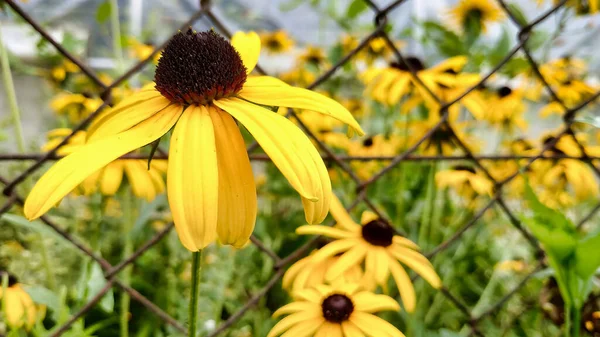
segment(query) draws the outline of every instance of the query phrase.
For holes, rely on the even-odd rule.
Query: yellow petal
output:
[[[364,211],[361,216],[361,224],[364,225],[374,220],[380,219],[379,218],[379,216],[375,213],[371,211]]]
[[[363,337],[365,336],[359,328],[351,322],[349,321],[345,321],[341,323],[341,325],[343,332],[343,336],[346,337]]]
[[[416,296],[415,291],[410,278],[402,266],[395,260],[391,260],[389,265],[391,273],[395,281],[397,287],[401,296],[405,310],[410,313],[414,311],[416,304]]]
[[[219,175],[218,212],[217,231],[220,242],[240,248],[247,243],[254,228],[257,211],[257,203],[256,188],[253,175],[244,140],[237,125],[231,116],[218,108],[210,108],[210,116],[214,127]]]
[[[361,231],[361,226],[355,223],[350,216],[335,194],[333,194],[330,205],[330,211],[333,217],[337,221],[337,225],[338,225],[350,231],[357,232]]]
[[[356,311],[351,314],[349,320],[365,333],[367,336],[376,337],[388,336],[393,337],[405,337],[403,333],[401,332],[395,327],[388,322],[378,317],[371,314]]]
[[[243,86],[245,88],[251,88],[254,90],[268,90],[272,87],[284,86],[288,87],[289,85],[281,80],[274,77],[268,76],[252,76],[247,78],[247,79]]]
[[[375,278],[378,284],[382,285],[386,284],[389,277],[389,264],[390,258],[386,250],[382,247],[376,247],[374,252],[376,257],[375,259],[376,263],[376,269]]]
[[[362,264],[362,260],[363,261],[367,252],[364,246],[360,245],[354,247],[345,253],[332,265],[331,265],[326,274],[326,279],[330,281],[335,279],[342,275],[345,271],[356,265]]]
[[[273,313],[273,317],[277,317],[282,315],[291,314],[298,312],[306,311],[319,310],[320,308],[318,304],[310,302],[304,301],[297,302],[293,302],[283,306],[277,310]]]
[[[267,337],[273,337],[281,335],[285,331],[302,322],[315,320],[323,315],[318,311],[303,311],[291,315],[284,318],[280,321],[272,328]]]
[[[307,337],[312,336],[315,332],[325,321],[323,317],[319,317],[314,319],[309,320],[299,323],[291,328],[283,334],[282,333],[281,337]]]
[[[137,197],[144,198],[149,201],[153,200],[156,195],[151,177],[149,175],[147,169],[143,164],[136,160],[129,160],[125,163],[124,167],[126,175],[133,192]]]
[[[264,105],[271,106],[296,108],[314,111],[334,118],[352,127],[361,137],[365,133],[352,115],[344,106],[332,99],[310,90],[288,86],[272,86],[267,88],[259,87],[244,87],[237,95],[249,101]]]
[[[87,177],[117,158],[133,150],[149,144],[163,135],[175,124],[181,112],[181,108],[174,106],[163,110],[132,128],[124,132],[82,146],[79,150],[55,163],[40,179],[33,188],[25,202],[24,209],[25,216],[31,220],[41,216],[57,203]]]
[[[338,323],[333,323],[326,321],[319,327],[314,336],[315,337],[343,337],[341,329],[341,325]]]
[[[146,91],[135,93],[130,97],[114,107],[101,114],[90,126],[87,135],[88,142],[119,133],[128,129],[149,118],[172,103],[157,91],[153,91]]]
[[[421,255],[415,252],[408,249],[403,249],[401,254],[396,250],[391,251],[394,257],[404,264],[408,266],[427,281],[433,287],[437,289],[441,287],[441,281],[439,277],[427,259]]]
[[[186,109],[175,126],[171,139],[169,154],[167,178],[167,189],[168,199],[178,236],[183,245],[190,251],[198,251],[214,241],[217,235],[216,231],[218,215],[218,165],[213,125],[207,109],[203,106],[191,106]]]
[[[248,74],[252,72],[256,65],[258,61],[260,55],[261,43],[260,38],[258,34],[252,31],[247,33],[239,31],[232,36],[231,41],[232,46],[238,51]]]
[[[123,164],[124,160],[117,160],[113,162],[108,164],[102,171],[102,175],[100,178],[100,189],[102,194],[108,196],[116,194],[121,184],[123,176]]]
[[[302,235],[322,235],[333,238],[338,239],[352,237],[358,237],[355,233],[350,232],[339,229],[326,226],[314,225],[309,225],[307,226],[301,226],[296,229],[296,233]]]
[[[258,142],[274,163],[294,188],[302,197],[311,201],[312,203],[303,200],[307,222],[312,224],[321,222],[326,216],[329,209],[331,193],[331,183],[325,166],[318,152],[307,137],[290,121],[284,117],[263,108],[236,98],[214,101],[215,105],[226,111],[245,126]]]
[[[353,295],[352,300],[355,306],[355,310],[363,312],[372,313],[389,310],[394,311],[399,311],[400,307],[398,303],[392,298],[386,295],[380,295],[365,291]]]
[[[21,300],[21,292],[18,291],[9,287],[6,292],[4,300],[6,304],[6,310],[4,313],[6,316],[6,320],[9,326],[15,328],[21,328],[26,320],[25,314],[26,315],[25,309]]]
[[[310,257],[306,257],[302,259],[301,259],[296,262],[291,266],[288,269],[285,273],[282,279],[282,288],[287,289],[289,290],[292,282],[301,271],[305,269],[305,268],[310,262]]]
[[[337,240],[327,244],[316,252],[312,257],[313,263],[317,263],[321,262],[327,258],[335,255],[339,253],[347,251],[358,244],[358,240],[352,239],[343,239],[341,240]]]

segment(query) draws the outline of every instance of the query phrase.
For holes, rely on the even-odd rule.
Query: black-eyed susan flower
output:
[[[139,42],[135,37],[130,37],[127,41],[129,49],[130,47],[131,56],[138,60],[144,60],[151,56],[155,49],[154,43],[148,42]],[[152,62],[157,65],[161,53],[159,52],[153,57]]]
[[[375,294],[367,291],[361,291],[360,285],[348,283],[337,286],[320,285],[316,287],[299,291],[294,296],[297,300],[278,309],[272,316],[288,315],[276,324],[266,337],[286,336],[293,337],[301,336],[334,337],[375,336],[404,337],[404,334],[391,324],[373,314],[382,311],[390,310],[395,311],[400,310],[398,303],[388,296]]]
[[[331,204],[331,213],[337,222],[335,227],[308,225],[297,228],[296,233],[305,234],[322,235],[336,240],[324,246],[312,256],[313,262],[319,262],[341,253],[339,260],[330,266],[325,274],[325,280],[330,281],[335,279],[354,266],[365,263],[365,276],[368,278],[363,281],[366,285],[373,284],[385,287],[391,274],[401,295],[405,310],[410,313],[414,310],[416,302],[416,295],[410,278],[402,265],[403,264],[409,267],[422,277],[436,289],[441,286],[441,281],[430,262],[418,252],[418,245],[406,238],[396,234],[395,230],[384,220],[369,212],[363,213],[362,225],[357,224],[350,216],[337,198],[333,196]]]
[[[328,61],[325,53],[322,48],[314,46],[308,45],[305,49],[299,56],[300,64],[307,64],[317,68],[317,69],[321,69],[327,65]]]
[[[478,195],[486,195],[491,196],[493,192],[493,183],[474,168],[475,167],[464,165],[456,165],[450,169],[438,171],[435,176],[436,185],[441,188],[452,187],[460,195],[470,200],[474,199]]]
[[[377,37],[370,40],[365,49],[358,54],[359,59],[364,60],[367,65],[373,64],[376,60],[380,59],[384,59],[392,54],[392,50],[388,47],[386,42],[383,37]],[[403,45],[403,43],[400,43],[396,46],[400,49]]]
[[[64,81],[69,73],[75,73],[79,71],[79,67],[68,59],[64,59],[60,64],[54,67],[50,71],[50,77],[52,81],[56,83],[60,83]]]
[[[573,8],[578,15],[592,14],[597,13],[600,9],[600,0],[566,0],[565,6]],[[559,4],[562,1],[558,0],[554,0],[551,2],[555,5]],[[537,0],[538,5],[549,1],[545,0]]]
[[[281,53],[285,52],[289,50],[294,46],[294,42],[285,30],[279,30],[272,32],[264,32],[260,34],[261,42],[262,46],[270,53]]]
[[[348,141],[347,149],[348,155],[355,157],[385,156],[392,157],[398,154],[402,145],[402,138],[392,135],[387,136],[380,134],[357,140],[352,140]],[[383,160],[379,161],[365,161],[367,162],[358,161],[352,162],[351,165],[354,170],[361,179],[368,179],[375,173],[387,165],[389,161]]]
[[[503,13],[496,3],[491,0],[460,0],[456,6],[450,10],[450,14],[455,22],[461,29],[466,30],[471,21],[478,24],[482,32],[487,32],[487,26],[492,23],[501,21],[504,17]]]
[[[10,275],[8,277],[8,285],[5,293],[0,285],[0,300],[3,304],[5,319],[6,324],[13,329],[18,329],[22,328],[29,331],[35,324],[45,316],[45,307],[40,305],[36,305],[28,293],[23,288],[14,276]],[[0,271],[0,276],[1,276],[7,273],[3,271]]]
[[[76,123],[87,117],[101,106],[103,102],[101,98],[93,96],[87,93],[80,94],[64,92],[57,95],[51,100],[50,105],[51,108],[56,114],[66,116],[72,123]]]
[[[524,132],[527,128],[527,123],[523,117],[526,107],[524,100],[524,94],[523,90],[516,88],[512,88],[508,86],[503,86],[491,92],[488,98],[483,118],[492,125],[501,128],[504,132],[513,133],[517,128]]]
[[[307,222],[320,223],[327,216],[331,194],[331,185],[326,168],[318,152],[307,137],[289,120],[263,106],[282,106],[316,111],[338,119],[354,128],[359,135],[363,134],[359,125],[345,108],[335,101],[308,90],[292,87],[274,78],[266,76],[248,77],[257,62],[260,50],[260,40],[257,34],[240,32],[234,35],[231,44],[213,31],[196,32],[191,29],[175,35],[165,48],[156,70],[155,82],[127,98],[112,109],[102,113],[89,128],[86,144],[82,148],[59,161],[37,182],[25,202],[24,211],[27,218],[34,219],[45,213],[87,177],[121,156],[155,141],[173,129],[170,142],[167,178],[167,193],[176,228],[182,244],[191,251],[198,251],[218,238],[223,243],[241,247],[247,242],[254,227],[257,208],[256,191],[252,171],[242,136],[234,118],[247,128],[290,183],[301,195]]]
[[[318,262],[313,261],[312,257],[316,251],[310,255],[295,262],[286,272],[283,277],[282,282],[283,288],[293,292],[327,283],[325,279],[325,275],[328,270],[340,257],[336,256],[330,257]],[[364,279],[362,267],[355,265],[347,270],[329,283],[334,284],[359,283]]]
[[[462,69],[467,59],[462,56],[454,57],[444,61],[437,65],[429,68],[419,58],[411,56],[404,59],[407,64],[399,62],[392,62],[385,68],[373,67],[368,69],[360,76],[366,87],[365,92],[375,100],[387,105],[395,105],[399,103],[403,97],[418,95],[420,102],[427,101],[434,105],[436,102],[428,91],[412,75],[410,71],[411,68],[416,71],[416,74],[423,84],[435,94],[439,91],[439,83],[450,84],[451,77],[447,76],[449,70],[457,73]]]
[[[102,195],[111,196],[116,194],[122,183],[125,176],[132,189],[132,192],[138,197],[151,201],[158,195],[165,191],[164,176],[167,170],[167,161],[160,159],[151,160],[149,169],[147,160],[137,159],[117,159],[92,174],[83,180],[75,190],[85,195],[89,195],[99,191]],[[57,154],[62,156],[66,156],[79,150],[86,144],[86,131],[78,131],[74,136],[69,139],[68,143],[58,149]],[[72,130],[67,128],[53,129],[47,135],[48,141],[42,148],[43,151],[49,151],[58,145],[67,135],[71,134]]]
[[[298,66],[280,75],[281,80],[290,85],[305,87],[313,83],[316,79],[315,73],[312,72],[304,67]]]
[[[425,137],[427,137],[421,144],[419,148],[420,152],[427,155],[450,155],[456,152],[460,148],[454,136],[454,135],[466,146],[472,151],[477,152],[482,141],[476,138],[468,132],[472,125],[469,121],[453,122],[450,129],[447,124],[442,124],[428,137],[428,133],[439,123],[440,119],[439,114],[431,114],[427,119],[423,120],[414,121],[407,123],[402,122],[396,123],[399,129],[403,129],[407,128],[409,133],[408,141],[408,145],[412,146]]]

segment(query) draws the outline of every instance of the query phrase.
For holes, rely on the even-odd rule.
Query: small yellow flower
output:
[[[79,71],[79,67],[68,59],[65,59],[60,65],[56,66],[50,70],[50,74],[52,79],[53,80],[60,83],[66,79],[67,74],[71,73],[75,73]]]
[[[128,45],[130,49],[132,56],[136,59],[141,61],[146,59],[151,56],[155,49],[155,46],[151,43],[143,43],[139,41],[133,37],[128,38]],[[161,55],[161,51],[155,54],[152,60],[153,64],[158,64]]]
[[[416,304],[416,295],[411,281],[402,264],[409,267],[422,277],[436,289],[441,286],[441,281],[430,262],[418,252],[418,246],[408,239],[396,234],[394,230],[387,222],[370,212],[364,212],[361,221],[362,225],[357,224],[350,216],[337,198],[333,196],[331,204],[331,213],[337,222],[336,227],[331,227],[316,225],[308,225],[297,228],[296,233],[301,234],[323,235],[335,239],[312,255],[312,261],[316,263],[341,253],[340,258],[330,266],[325,274],[325,281],[335,280],[350,269],[365,262],[365,268],[366,284],[386,286],[391,273],[399,290],[406,311],[412,312]]]
[[[286,305],[276,311],[273,316],[289,315],[276,324],[266,337],[275,337],[280,335],[293,337],[294,336],[336,337],[374,336],[404,337],[404,334],[391,324],[373,314],[382,311],[387,310],[400,311],[398,303],[388,296],[375,294],[367,291],[361,291],[359,285],[347,283],[337,286],[320,285],[314,288],[298,291],[295,295],[296,301]]]
[[[493,183],[488,179],[478,172],[473,167],[461,165],[458,165],[448,170],[443,170],[436,173],[435,178],[436,184],[441,188],[451,187],[456,190],[458,194],[470,200],[474,199],[478,195],[487,195],[491,196],[493,192]]]
[[[359,140],[348,141],[347,151],[349,156],[358,157],[385,156],[394,156],[398,154],[398,150],[402,144],[402,138],[393,135],[386,137],[383,135],[375,135]],[[387,165],[390,161],[382,160],[374,160],[370,161],[354,161],[350,164],[354,170],[361,179],[368,179],[378,171]]]
[[[103,102],[99,97],[93,97],[88,94],[82,94],[68,93],[64,92],[59,94],[52,99],[50,103],[50,107],[56,114],[67,116],[72,123],[77,123],[89,116],[93,112],[97,110],[101,106]]]
[[[304,133],[286,118],[264,107],[271,106],[287,107],[315,111],[337,119],[353,128],[360,135],[365,134],[352,115],[338,102],[308,90],[292,87],[277,79],[266,76],[249,76],[257,63],[260,52],[260,39],[256,33],[237,32],[230,43],[213,31],[195,32],[191,28],[185,32],[179,32],[170,40],[163,52],[155,73],[155,81],[125,99],[113,108],[104,112],[93,122],[88,131],[86,145],[57,162],[44,174],[33,188],[25,202],[24,213],[29,220],[40,217],[83,181],[125,154],[156,141],[173,129],[171,134],[167,175],[167,195],[179,239],[186,248],[195,252],[218,239],[225,244],[242,247],[247,243],[254,228],[257,209],[256,187],[244,140],[235,119],[247,128],[282,173],[301,196],[307,223],[320,223],[327,216],[331,195],[331,184],[326,167],[319,153]]]
[[[313,287],[318,285],[327,283],[325,279],[325,275],[329,268],[338,261],[340,257],[329,257],[321,261],[314,262],[312,258],[317,251],[314,251],[311,255],[299,260],[290,267],[283,276],[282,284],[283,288],[296,292],[300,290]],[[338,277],[330,282],[331,284],[360,283],[364,276],[361,266],[355,265],[347,270]]]
[[[461,0],[455,7],[450,10],[450,14],[453,18],[455,23],[462,29],[465,30],[469,20],[476,20],[484,33],[487,31],[487,26],[491,23],[500,21],[505,18],[502,11],[493,0]]]
[[[287,72],[281,74],[281,80],[290,85],[302,87],[306,87],[315,81],[316,79],[315,73],[312,72],[304,67],[298,66]]]
[[[264,32],[260,34],[261,43],[268,52],[273,54],[286,52],[292,48],[294,44],[294,42],[285,30],[279,30],[274,32]]]
[[[132,188],[134,194],[149,201],[153,200],[158,195],[165,191],[164,175],[167,168],[167,161],[156,159],[151,161],[150,169],[148,169],[147,160],[136,160],[123,159],[119,160],[115,160],[83,180],[75,192],[80,192],[85,195],[89,195],[98,191],[104,195],[110,196],[115,195],[120,187],[125,176]],[[67,156],[80,150],[85,146],[87,133],[84,131],[78,131],[69,141],[66,145],[62,146],[57,152],[58,155]],[[52,130],[48,134],[48,142],[42,147],[42,151],[48,151],[55,147],[61,142],[63,138],[70,134],[73,130],[66,128]]]
[[[524,92],[520,89],[513,89],[508,86],[503,86],[492,92],[490,97],[487,102],[487,106],[481,119],[484,119],[492,125],[500,128],[507,133],[513,133],[516,127],[523,131],[527,130],[527,123],[524,118],[523,115],[526,109],[524,101]]]
[[[299,57],[301,64],[308,64],[314,66],[319,69],[327,66],[328,62],[327,58],[322,48],[314,46],[308,45],[305,50]]]
[[[35,304],[28,293],[23,289],[21,284],[11,275],[9,275],[9,281],[6,293],[2,293],[4,288],[0,287],[0,299],[5,305],[5,309],[4,313],[6,322],[11,328],[16,329],[23,328],[28,331],[33,327],[35,323],[41,320],[45,315],[45,307]],[[1,275],[7,272],[0,272]]]

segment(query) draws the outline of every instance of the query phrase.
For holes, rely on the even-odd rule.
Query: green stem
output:
[[[122,72],[124,68],[122,47],[121,42],[121,34],[119,18],[118,0],[111,0],[111,20],[112,40],[113,50],[116,63],[116,67],[118,72]]]
[[[123,259],[128,258],[133,252],[133,244],[131,236],[131,229],[135,220],[133,200],[132,191],[128,190],[124,193],[122,206],[124,215],[124,221],[122,225],[124,238]],[[129,329],[128,325],[129,319],[130,297],[126,292],[123,292],[120,299],[120,325],[121,337],[129,337]],[[125,285],[129,285],[131,281],[132,266],[130,265],[121,272],[121,280]]]
[[[437,163],[433,162],[431,165],[428,177],[427,186],[426,197],[426,201],[421,218],[421,227],[419,233],[418,244],[422,246],[422,247],[426,247],[425,241],[428,236],[430,224],[432,219],[434,205],[437,193],[437,189],[435,185],[435,176],[437,169]]]
[[[189,304],[189,326],[188,337],[196,337],[196,325],[198,309],[198,304],[200,281],[200,273],[201,255],[201,251],[197,252],[192,252],[192,291]]]
[[[565,331],[565,337],[570,337],[571,335],[571,308],[569,305],[565,305],[565,325],[564,323]]]
[[[5,88],[14,127],[17,145],[18,149],[21,153],[25,153],[26,151],[20,115],[20,111],[18,107],[15,89],[12,77],[8,55],[8,52],[4,45],[1,33],[0,35],[0,60],[2,68],[3,84]]]
[[[43,237],[40,233],[39,237],[41,248],[42,262],[44,269],[46,273],[46,277],[49,289],[54,291],[55,289],[56,291],[56,283],[54,275],[52,271],[53,270],[50,263],[50,258],[49,260],[48,255],[47,248],[43,240]]]

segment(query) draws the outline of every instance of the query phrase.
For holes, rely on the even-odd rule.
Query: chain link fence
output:
[[[517,42],[506,56],[476,84],[451,101],[444,101],[422,82],[413,66],[407,61],[401,51],[397,49],[385,30],[389,12],[400,9],[408,1],[396,0],[382,8],[370,0],[364,0],[372,12],[375,29],[352,50],[319,76],[308,88],[314,89],[329,79],[358,53],[366,47],[373,38],[382,37],[399,63],[404,64],[410,71],[414,80],[425,88],[440,105],[440,120],[423,137],[404,152],[392,157],[354,157],[337,155],[313,134],[291,110],[291,115],[308,136],[317,143],[325,160],[342,169],[356,185],[357,197],[348,209],[351,209],[363,201],[374,213],[385,219],[384,215],[367,196],[367,190],[375,182],[403,162],[419,160],[469,160],[494,184],[494,193],[490,200],[480,209],[457,231],[445,241],[424,255],[430,259],[459,241],[466,232],[475,226],[487,210],[495,207],[505,214],[511,223],[527,240],[537,253],[537,265],[532,272],[524,276],[518,285],[482,312],[476,315],[456,296],[448,288],[442,287],[441,292],[464,316],[464,322],[470,329],[470,335],[484,336],[477,325],[484,319],[496,313],[544,266],[544,255],[536,239],[526,230],[505,201],[503,188],[521,173],[515,172],[501,181],[495,179],[481,162],[485,160],[527,160],[524,171],[536,160],[571,158],[586,162],[600,178],[600,169],[593,164],[592,160],[597,158],[588,156],[583,145],[578,141],[572,128],[577,113],[600,96],[599,91],[575,107],[568,107],[557,95],[540,72],[538,63],[532,55],[527,43],[537,25],[549,18],[568,2],[563,0],[531,22],[523,23],[503,0],[496,1],[518,29]],[[448,108],[482,85],[519,52],[523,53],[552,100],[560,104],[565,110],[562,129],[555,137],[548,141],[538,155],[524,156],[490,155],[476,156],[456,134],[448,117]],[[15,178],[9,179],[0,173],[0,181],[4,186],[2,193],[8,198],[0,208],[0,216],[16,205],[24,205],[23,196],[16,193],[15,188],[47,162],[58,159],[57,150],[68,142],[77,131],[85,129],[101,110],[111,104],[111,91],[144,68],[166,44],[166,42],[156,48],[152,54],[129,69],[109,85],[104,84],[93,70],[63,47],[37,22],[13,0],[4,0],[5,4],[24,20],[65,57],[77,65],[86,76],[101,89],[104,102],[101,106],[73,129],[72,133],[53,149],[40,155],[0,154],[2,160],[25,160],[34,162]],[[52,337],[61,336],[70,326],[94,307],[111,288],[118,287],[166,323],[183,333],[187,333],[186,327],[134,289],[119,280],[119,273],[162,239],[174,228],[172,222],[140,247],[129,257],[114,265],[96,254],[87,246],[61,228],[46,216],[42,216],[41,221],[102,267],[107,283],[87,304],[82,307],[64,324],[53,331]],[[280,257],[253,235],[250,241],[274,261],[274,272],[270,280],[240,308],[208,336],[212,337],[220,335],[235,323],[263,297],[282,277],[287,266],[307,253],[317,244],[318,237],[314,238],[287,256]],[[412,154],[418,147],[441,129],[449,133],[455,143],[464,153],[460,156],[417,156]],[[231,33],[211,8],[211,2],[202,0],[200,9],[181,25],[181,31],[202,18],[209,20],[216,30],[230,38]],[[352,160],[373,161],[388,161],[387,165],[367,180],[360,179],[347,163]],[[547,156],[546,151],[552,148],[563,137],[571,137],[582,152],[582,157],[571,157],[559,155]],[[248,147],[251,160],[270,160],[264,155],[250,153],[259,146],[255,142]],[[600,202],[578,224],[578,228],[595,215],[600,209]],[[165,153],[157,153],[154,158],[168,158]],[[128,155],[122,158],[140,158],[140,155]],[[263,69],[257,66],[257,72],[264,73]]]

